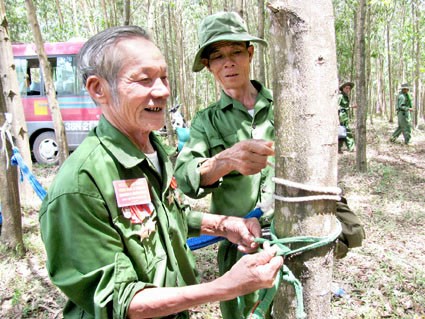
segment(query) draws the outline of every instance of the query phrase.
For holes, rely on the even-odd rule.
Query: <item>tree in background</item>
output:
[[[59,107],[59,104],[56,97],[56,92],[53,81],[51,67],[44,49],[44,42],[39,28],[36,10],[32,0],[26,0],[26,4],[28,19],[30,25],[34,36],[34,40],[36,47],[36,49],[42,70],[45,83],[45,88],[49,107],[52,117],[56,140],[58,144],[58,149],[59,165],[62,165],[68,156],[69,153],[64,124],[62,118]]]
[[[366,67],[365,44],[365,30],[366,8],[366,0],[359,0],[359,5],[356,17],[357,20],[356,27],[356,83],[357,117],[356,128],[356,167],[359,172],[367,172],[366,146],[367,142],[366,135],[367,103],[366,94],[367,94],[366,85]]]

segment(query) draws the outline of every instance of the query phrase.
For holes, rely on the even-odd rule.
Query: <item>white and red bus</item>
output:
[[[84,42],[71,42],[46,43],[44,47],[50,63],[58,101],[65,128],[69,150],[74,150],[82,141],[93,127],[97,125],[101,113],[100,108],[95,105],[83,86],[80,78],[77,73],[76,56]],[[30,144],[33,156],[38,163],[51,164],[58,162],[58,146],[56,142],[52,120],[45,92],[43,75],[34,44],[13,44],[13,51],[16,68],[28,131]]]

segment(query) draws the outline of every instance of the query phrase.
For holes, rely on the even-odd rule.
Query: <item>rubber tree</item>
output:
[[[41,33],[36,13],[36,9],[32,0],[25,0],[28,20],[32,30],[40,65],[42,69],[44,80],[46,93],[50,111],[51,112],[56,139],[59,149],[59,164],[61,165],[66,159],[69,153],[65,129],[60,110],[52,77],[51,67],[44,49],[44,42]]]
[[[367,172],[367,162],[366,151],[367,139],[366,135],[367,117],[367,98],[366,75],[365,41],[365,24],[367,5],[365,0],[359,0],[359,4],[356,16],[357,21],[356,26],[356,100],[358,105],[357,109],[356,134],[356,167],[358,172]]]
[[[14,142],[27,166],[32,169],[31,155],[29,143],[28,131],[25,119],[22,100],[20,96],[18,80],[13,56],[12,45],[9,33],[4,1],[0,0],[0,77],[2,81],[4,98],[7,112],[12,113],[12,130],[15,140]],[[34,193],[29,183],[19,183],[19,191],[21,203],[27,205],[34,203]]]
[[[0,201],[2,209],[3,223],[0,239],[1,243],[11,250],[15,251],[17,255],[21,256],[25,254],[25,249],[22,234],[22,230],[21,209],[19,196],[18,177],[17,167],[10,164],[10,156],[12,153],[12,145],[10,140],[5,133],[7,132],[6,117],[7,110],[4,94],[0,94],[0,126],[2,133],[0,136]],[[0,92],[4,92],[2,81],[0,81]],[[12,137],[12,133],[10,133],[10,137]]]
[[[275,231],[278,238],[298,236],[327,236],[337,229],[337,223],[334,215],[336,207],[335,200],[302,201],[294,198],[309,195],[317,195],[321,198],[326,198],[322,192],[330,188],[336,188],[337,180],[337,90],[338,86],[333,8],[331,0],[316,0],[313,6],[310,1],[297,0],[271,1],[268,6],[271,19],[271,42],[270,50],[272,55],[275,111],[276,148],[276,177],[301,184],[307,187],[319,188],[319,192],[276,184],[276,195],[283,197],[293,197],[297,202],[275,200]],[[308,319],[321,318],[329,318],[333,261],[333,243],[318,249],[313,250],[285,259],[285,263],[302,284],[305,310]],[[274,300],[275,318],[295,318],[296,301],[294,287],[283,281]]]

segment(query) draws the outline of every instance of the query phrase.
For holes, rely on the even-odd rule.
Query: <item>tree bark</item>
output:
[[[173,106],[175,98],[175,89],[171,89],[170,96],[167,103],[166,120],[167,137],[170,145],[175,145],[175,140],[173,132],[173,129],[171,121],[171,116],[169,111]],[[167,36],[168,32],[162,32],[163,39],[163,43],[165,59],[167,60],[168,65],[170,65],[170,59],[168,45],[169,42]],[[167,30],[166,25],[166,18],[165,14],[161,14],[161,30]],[[167,4],[162,4],[161,12],[166,12],[167,8],[166,9]],[[172,79],[174,75],[172,75],[171,78]]]
[[[367,172],[366,143],[367,145],[366,136],[367,114],[367,105],[366,70],[365,43],[365,34],[366,4],[366,0],[359,0],[359,5],[356,16],[357,21],[356,26],[356,75],[357,80],[356,89],[357,113],[356,122],[356,167],[358,172]]]
[[[420,47],[421,47],[419,22],[420,16],[420,12],[418,9],[418,2],[413,0],[412,5],[412,14],[414,21],[413,29],[416,31],[414,33],[415,45],[412,52],[414,57],[416,61],[414,71],[413,70],[414,76],[414,104],[415,110],[413,114],[413,124],[415,128],[418,123],[418,116],[420,108],[420,80],[421,52]]]
[[[5,246],[14,251],[20,256],[25,255],[25,249],[22,234],[22,230],[21,209],[19,197],[18,176],[17,167],[10,165],[10,157],[12,153],[12,146],[6,137],[3,141],[3,135],[0,139],[0,150],[3,150],[3,146],[6,151],[0,151],[0,198],[3,223],[0,240]],[[6,102],[4,94],[0,94],[0,128],[5,128],[5,124],[6,118],[5,113],[7,113]],[[0,92],[4,92],[2,81],[0,81]]]
[[[264,39],[264,23],[265,17],[264,0],[258,0],[257,5],[258,3],[258,37]],[[264,60],[264,53],[265,49],[262,45],[258,45],[258,55],[259,67],[258,80],[265,85],[266,83],[265,67]]]
[[[124,20],[123,25],[128,25],[130,24],[131,8],[131,1],[129,0],[124,0]]]
[[[12,130],[16,145],[23,159],[31,171],[32,169],[32,162],[29,142],[28,131],[25,118],[23,104],[19,92],[19,87],[13,56],[12,45],[10,41],[8,26],[8,22],[6,16],[4,1],[0,0],[0,19],[1,23],[0,28],[0,75],[3,86],[3,92],[7,111],[12,114]],[[25,182],[23,183],[19,183],[20,193],[20,199],[23,204],[28,205],[34,203],[35,195],[29,183]]]
[[[32,0],[25,0],[26,4],[28,20],[34,35],[34,39],[40,64],[41,65],[44,79],[46,93],[50,110],[52,117],[55,134],[59,149],[59,163],[61,166],[68,156],[69,153],[65,130],[58,102],[56,98],[56,94],[54,84],[52,78],[52,74],[51,67],[44,49],[44,45],[36,14],[36,10]]]
[[[276,142],[276,176],[288,180],[312,186],[333,187],[337,184],[337,128],[338,124],[337,107],[337,90],[338,86],[333,8],[331,0],[316,0],[313,7],[309,1],[295,0],[273,1],[269,4],[271,19],[271,49],[273,63],[272,72],[274,88]],[[309,319],[320,318],[329,318],[333,260],[333,245],[329,245],[286,259],[285,263],[302,283],[305,311]],[[336,230],[335,210],[335,201],[325,200],[309,201],[292,203],[276,200],[275,205],[275,228],[277,237],[310,236],[326,236]],[[285,282],[281,286],[274,301],[275,318],[295,318],[296,301],[293,286]],[[295,197],[318,194],[283,185],[276,185],[276,194],[281,196]]]
[[[393,123],[394,111],[394,102],[393,97],[394,91],[393,93],[392,76],[392,68],[391,47],[391,38],[390,33],[391,21],[388,21],[386,27],[387,52],[388,68],[388,73],[389,93],[390,98],[389,101],[389,107],[390,111],[389,120],[390,123]]]
[[[154,1],[148,1],[147,8],[147,28],[148,32],[152,39],[153,40],[155,41],[157,37],[156,38],[155,27],[155,9],[154,4],[153,6]]]

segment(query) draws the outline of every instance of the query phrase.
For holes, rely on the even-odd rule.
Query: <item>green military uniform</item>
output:
[[[186,245],[187,233],[192,229],[194,236],[198,234],[202,217],[201,213],[191,211],[182,204],[172,181],[172,165],[165,150],[155,136],[151,133],[151,140],[158,154],[162,172],[162,178],[142,152],[124,135],[102,117],[98,125],[63,165],[43,202],[39,217],[42,237],[45,244],[47,255],[47,268],[53,283],[61,289],[69,299],[63,312],[65,318],[126,318],[129,304],[135,294],[146,287],[172,287],[196,284],[198,280],[194,267],[193,256]],[[151,216],[140,223],[132,223],[118,206],[113,185],[114,180],[127,180],[137,178],[146,178],[154,211]],[[153,232],[147,236],[143,236],[148,220],[155,221]],[[175,318],[189,318],[187,311],[176,315]]]
[[[348,95],[341,91],[341,92],[338,99],[339,110],[338,111],[339,115],[339,119],[340,125],[344,126],[346,130],[346,137],[343,139],[339,139],[339,143],[338,148],[339,151],[342,151],[342,147],[344,143],[349,151],[353,151],[354,149],[355,143],[353,134],[350,128],[349,104],[350,104],[349,98]]]
[[[254,109],[255,113],[252,117],[243,105],[222,92],[220,100],[212,105],[196,114],[191,124],[190,137],[178,157],[176,164],[176,178],[182,191],[194,198],[200,198],[211,193],[211,213],[243,217],[254,208],[260,202],[270,199],[274,189],[271,179],[275,171],[270,167],[263,169],[261,173],[247,176],[235,171],[225,176],[215,184],[208,187],[201,187],[199,168],[201,163],[240,141],[250,139],[261,139],[273,141],[275,137],[274,128],[273,98],[271,92],[256,81],[252,81],[258,92],[257,98]],[[225,241],[220,245],[218,260],[221,275],[229,269],[241,257],[236,246]],[[236,319],[244,317],[238,306],[238,301],[246,303],[249,309],[255,301],[252,294],[245,298],[241,298],[221,303],[223,319]]]
[[[404,139],[406,145],[410,142],[412,129],[411,117],[411,113],[412,105],[411,98],[408,92],[403,92],[403,89],[398,95],[396,111],[397,111],[398,122],[398,126],[392,135],[391,141],[394,142],[402,132]]]
[[[207,108],[197,113],[192,122],[190,137],[178,157],[176,165],[176,178],[182,191],[191,197],[198,198],[211,194],[211,212],[224,215],[244,216],[261,202],[268,202],[274,192],[274,185],[272,181],[274,174],[274,169],[268,165],[262,172],[254,175],[245,176],[235,171],[225,176],[215,184],[208,187],[201,187],[199,167],[202,162],[224,150],[243,140],[255,138],[275,141],[274,128],[273,99],[271,92],[255,81],[251,81],[259,92],[255,106],[254,118],[252,117],[241,103],[231,98],[222,91],[221,99]],[[364,231],[360,221],[357,217],[349,208],[345,201],[337,201],[337,218],[343,223],[343,233],[339,238],[336,257],[341,258],[345,256],[349,248],[360,246],[364,236]],[[255,293],[237,299],[221,303],[221,310],[224,319],[235,319],[244,318],[257,300],[257,294]],[[226,272],[241,256],[236,247],[227,241],[223,241],[219,248],[218,259],[220,274]],[[262,222],[267,224],[267,219]]]

